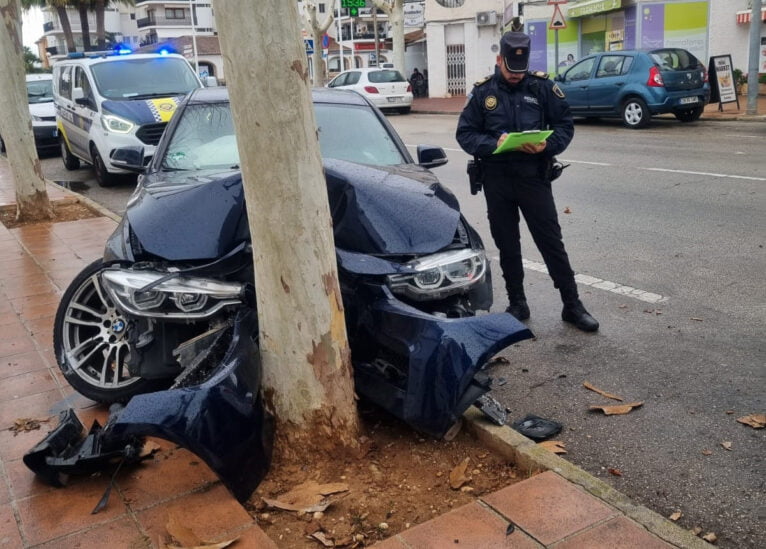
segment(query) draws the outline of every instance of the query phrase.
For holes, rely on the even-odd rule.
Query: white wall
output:
[[[710,0],[709,31],[709,55],[713,56],[727,54],[731,54],[732,58],[733,68],[741,69],[745,75],[748,71],[749,55],[749,38],[750,24],[736,24],[736,11],[748,9],[749,0]],[[763,25],[761,25],[761,36],[764,36]],[[703,60],[707,67],[709,60]],[[766,5],[766,2],[762,1],[762,5]]]

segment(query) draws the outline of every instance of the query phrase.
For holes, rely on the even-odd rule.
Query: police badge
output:
[[[491,95],[487,97],[486,96],[484,103],[485,108],[488,110],[494,110],[497,106],[497,99],[495,96]]]

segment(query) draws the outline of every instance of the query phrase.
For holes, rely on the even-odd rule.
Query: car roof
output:
[[[91,52],[84,52],[82,56],[62,59],[56,62],[56,65],[74,63],[90,65],[106,62],[114,62],[124,60],[160,58],[164,57],[184,59],[184,57],[178,54],[160,54],[156,53],[134,54],[124,54],[120,55],[103,53],[99,54]]]
[[[370,106],[366,99],[356,92],[348,90],[340,90],[324,88],[312,88],[312,102],[317,103],[346,104],[351,105]],[[227,87],[211,87],[207,88],[200,88],[192,91],[188,99],[189,104],[200,103],[223,102],[229,101],[229,95]]]

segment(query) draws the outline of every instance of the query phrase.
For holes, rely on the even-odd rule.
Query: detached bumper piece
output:
[[[61,486],[61,473],[86,473],[120,459],[132,459],[134,452],[137,458],[145,436],[153,436],[168,440],[195,453],[214,471],[239,502],[246,501],[266,474],[270,464],[273,435],[273,420],[265,411],[260,398],[260,366],[257,348],[250,337],[255,331],[255,312],[243,309],[223,336],[231,340],[223,353],[210,353],[209,360],[220,360],[205,380],[197,385],[175,388],[134,397],[122,408],[112,410],[107,425],[83,438],[82,427],[71,409],[63,413],[60,425],[24,457],[25,464],[46,482],[55,486]]]
[[[481,370],[492,356],[509,345],[532,337],[532,333],[512,316],[504,313],[454,319],[442,318],[424,313],[396,299],[386,287],[366,287],[375,297],[358,301],[372,304],[357,316],[355,344],[353,350],[357,392],[424,433],[440,438],[460,419],[465,410],[491,389],[492,380]],[[489,412],[495,422],[505,419]],[[490,408],[488,399],[480,403],[486,408]]]

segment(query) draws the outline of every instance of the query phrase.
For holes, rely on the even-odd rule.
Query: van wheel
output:
[[[60,143],[61,155],[65,168],[70,171],[76,170],[80,168],[80,160],[71,153],[65,139],[61,136],[59,139]]]
[[[682,110],[674,112],[675,117],[681,122],[685,123],[692,122],[698,120],[701,116],[703,112],[703,107],[698,107],[688,110]]]
[[[645,127],[650,121],[651,115],[645,102],[641,98],[634,97],[627,99],[623,105],[622,116],[623,124],[627,127],[633,129],[639,129]]]
[[[114,185],[114,179],[107,170],[103,160],[95,145],[91,145],[91,153],[92,163],[98,185],[101,187],[109,187]]]

